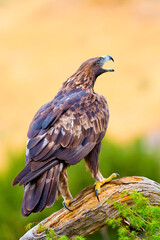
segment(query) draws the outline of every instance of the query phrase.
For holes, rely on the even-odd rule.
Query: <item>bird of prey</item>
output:
[[[98,168],[99,155],[101,146],[101,142],[106,133],[109,117],[108,105],[106,99],[101,95],[94,92],[94,85],[97,77],[103,73],[115,71],[112,69],[103,69],[104,63],[110,60],[114,61],[111,56],[106,55],[101,57],[92,58],[84,62],[73,75],[66,80],[57,94],[54,99],[42,106],[35,115],[29,127],[25,163],[25,168],[17,175],[13,181],[13,185],[19,184],[24,186],[24,194],[22,206],[22,215],[25,216],[42,211],[46,207],[52,206],[57,198],[61,195],[64,199],[63,206],[70,210],[69,206],[72,197],[68,187],[68,182],[66,170],[68,166],[76,164],[84,158],[87,166],[95,180],[95,193],[98,199],[98,194],[102,185],[106,182],[108,182],[119,175],[115,173],[108,178],[104,179]]]

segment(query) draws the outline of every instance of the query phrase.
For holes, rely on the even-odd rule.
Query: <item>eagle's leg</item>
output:
[[[62,196],[64,200],[63,202],[63,206],[68,210],[71,211],[73,211],[69,209],[70,201],[72,198],[72,196],[69,189],[68,184],[67,172],[66,169],[68,168],[65,168],[67,167],[63,168],[60,174],[58,186],[58,190]]]
[[[94,148],[85,158],[85,160],[87,167],[91,172],[91,173],[95,180],[95,193],[98,200],[99,201],[98,193],[100,192],[100,189],[102,185],[106,183],[111,181],[111,180],[115,178],[120,177],[119,174],[115,173],[111,174],[108,178],[104,179],[98,168],[98,157],[100,152],[101,144],[102,143],[98,143]]]

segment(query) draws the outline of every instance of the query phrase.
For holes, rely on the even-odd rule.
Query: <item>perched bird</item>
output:
[[[19,184],[24,186],[24,194],[22,206],[22,215],[25,216],[42,211],[46,207],[52,206],[57,198],[61,195],[64,199],[63,205],[69,210],[70,201],[72,197],[68,187],[68,182],[66,170],[68,166],[73,165],[79,162],[84,158],[87,166],[95,180],[95,192],[98,200],[98,194],[102,185],[106,182],[108,182],[119,175],[115,173],[108,178],[104,179],[98,168],[98,158],[101,146],[101,142],[106,133],[109,117],[108,105],[106,99],[102,96],[94,92],[94,85],[97,77],[103,73],[115,71],[112,69],[103,69],[104,63],[110,60],[114,61],[111,56],[107,55],[90,59],[84,62],[75,73],[64,82],[60,90],[52,101],[42,106],[35,115],[29,127],[25,164],[25,168],[14,178],[13,185]]]

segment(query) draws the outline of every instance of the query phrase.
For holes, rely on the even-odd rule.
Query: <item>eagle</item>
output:
[[[24,186],[24,194],[21,212],[23,216],[28,216],[32,213],[37,213],[41,211],[46,207],[52,206],[56,200],[62,195],[63,199],[63,206],[70,211],[70,202],[72,198],[68,185],[67,170],[68,166],[78,164],[83,158],[95,181],[95,193],[98,199],[98,194],[102,185],[119,176],[116,172],[109,177],[105,179],[100,172],[98,165],[101,146],[101,142],[106,133],[109,117],[109,111],[107,102],[104,96],[94,92],[94,85],[98,76],[106,72],[113,72],[114,70],[110,68],[108,69],[103,68],[103,65],[110,60],[114,61],[110,55],[104,55],[106,56],[92,58],[84,62],[73,75],[66,80],[57,94],[51,101],[43,105],[36,113],[29,127],[25,161],[25,168],[14,178],[12,185],[20,184]]]

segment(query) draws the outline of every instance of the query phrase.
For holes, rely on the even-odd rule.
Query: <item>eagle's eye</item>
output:
[[[99,59],[96,63],[97,67],[98,66],[100,65],[100,61]]]

